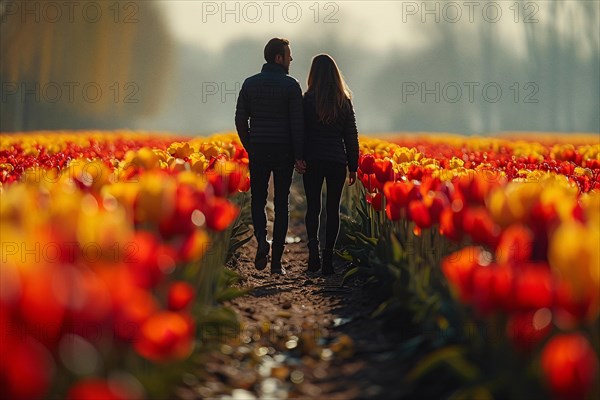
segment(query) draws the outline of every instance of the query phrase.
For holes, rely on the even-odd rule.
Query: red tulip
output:
[[[564,329],[571,329],[576,327],[580,322],[585,320],[590,314],[593,315],[595,307],[597,309],[598,305],[594,303],[593,294],[589,292],[587,293],[577,293],[572,289],[570,285],[564,282],[557,282],[555,290],[555,307],[553,311],[556,315],[557,325]]]
[[[242,185],[243,181],[243,176],[241,171],[237,170],[232,172],[228,175],[228,194],[232,194],[238,192],[238,191]]]
[[[386,203],[386,214],[387,218],[391,221],[397,221],[401,219],[403,215],[403,211],[398,205],[391,203]]]
[[[250,189],[250,179],[249,175],[245,175],[242,179],[242,181],[240,184],[239,191],[242,192],[248,192]]]
[[[584,223],[586,222],[586,218],[584,209],[581,205],[580,203],[576,203],[572,211],[572,215],[575,220]]]
[[[514,274],[512,268],[492,263],[488,264],[490,261],[485,259],[492,256],[488,253],[480,252],[478,256],[480,262],[484,262],[488,265],[478,265],[474,268],[471,279],[472,291],[473,293],[471,301],[478,313],[484,316],[497,311],[509,311],[514,308],[512,303]]]
[[[422,229],[428,228],[431,226],[432,222],[428,209],[422,201],[414,200],[409,202],[408,206],[407,213],[408,218],[415,222],[418,227]]]
[[[498,308],[493,295],[492,290],[494,274],[494,268],[487,266],[476,265],[472,272],[470,285],[472,289],[472,297],[469,302],[474,305],[477,311],[484,316],[494,311]]]
[[[471,236],[474,242],[480,244],[485,244],[492,247],[495,247],[500,233],[500,227],[496,224],[495,224],[490,215],[488,210],[484,207],[476,207],[474,208],[467,208],[464,214],[462,224],[465,231],[467,233]]]
[[[184,309],[191,304],[195,296],[195,290],[189,283],[181,281],[177,281],[179,282],[174,282],[170,285],[168,293],[168,302],[167,302],[169,310],[174,311],[179,311]]]
[[[383,202],[383,197],[381,193],[377,193],[373,194],[367,193],[366,196],[366,202],[372,206],[374,210],[378,212],[382,210]]]
[[[69,301],[69,307],[67,313],[67,320],[66,327],[78,335],[94,340],[97,333],[97,329],[90,329],[90,327],[98,327],[99,324],[106,322],[113,312],[113,300],[111,296],[111,289],[101,277],[101,275],[88,269],[81,269],[65,265],[62,267],[69,271],[68,277],[70,277],[69,286],[75,288]]]
[[[408,192],[407,199],[408,202],[415,201],[422,201],[422,200],[424,196],[421,190],[421,186],[420,182],[416,181],[414,181],[412,185],[411,190]]]
[[[164,216],[160,221],[159,228],[162,236],[168,238],[178,235],[189,235],[195,228],[191,217],[194,210],[203,210],[206,206],[206,194],[188,185],[180,184],[177,188],[176,193],[175,208],[172,214]]]
[[[512,269],[494,264],[484,266],[479,265],[475,267],[472,276],[472,287],[473,297],[472,302],[480,314],[485,315],[497,311],[506,311],[512,309],[512,302],[513,274]],[[482,252],[479,256],[482,257]]]
[[[542,203],[538,201],[532,206],[530,216],[530,221],[531,227],[534,232],[539,232],[546,231],[548,227],[554,225],[558,220],[558,213],[553,203],[542,204]]]
[[[363,174],[361,181],[363,185],[367,191],[372,193],[376,191],[376,190],[383,191],[383,186],[384,184],[378,181],[375,175],[376,174]]]
[[[227,228],[237,217],[239,213],[238,207],[228,201],[228,200],[220,198],[214,198],[212,202],[208,206],[205,213],[206,223],[209,229],[216,231],[221,231]]]
[[[445,194],[439,192],[435,192],[434,196],[430,201],[431,203],[428,208],[431,220],[435,224],[440,222],[440,218],[443,211],[450,204]]]
[[[552,274],[548,266],[541,264],[527,264],[525,265],[519,265],[515,274],[514,291],[514,300],[516,308],[522,310],[532,310],[546,307],[551,309],[554,295],[554,286]]]
[[[367,175],[375,173],[374,172],[374,167],[375,159],[373,155],[374,154],[367,154],[361,156],[359,162],[359,166],[363,173],[367,174]]]
[[[452,287],[456,289],[462,302],[466,303],[470,301],[472,297],[472,275],[475,268],[478,264],[478,260],[480,253],[480,248],[476,247],[466,247],[444,258],[441,265],[442,271]]]
[[[598,360],[593,348],[585,337],[578,333],[558,335],[551,339],[546,345],[541,354],[541,364],[543,373],[547,383],[557,399],[572,400],[585,399],[597,378],[598,374]]]
[[[384,186],[383,191],[385,195],[387,202],[393,204],[397,207],[405,207],[408,203],[408,195],[411,191],[413,187],[413,183],[395,182],[387,182]]]
[[[55,266],[38,265],[29,269],[22,275],[22,286],[19,301],[19,314],[23,321],[27,324],[35,338],[46,345],[53,346],[59,338],[60,328],[63,324],[67,308],[64,299],[69,299],[73,288],[69,287],[64,270],[61,265]]]
[[[0,364],[0,393],[1,397],[6,399],[25,400],[44,398],[48,392],[55,367],[50,354],[45,347],[30,337],[23,338],[19,338],[13,341],[12,338],[4,336],[4,331],[2,341],[10,341],[12,345],[4,348],[1,355],[2,361]]]
[[[421,181],[423,177],[423,169],[419,166],[414,165],[410,165],[406,174],[406,179],[411,180]]]
[[[205,175],[211,185],[213,189],[214,195],[221,197],[226,197],[228,193],[228,185],[226,182],[226,176],[223,175],[214,171],[208,171]]]
[[[243,146],[236,143],[233,144],[236,150],[234,156],[233,155],[233,160],[239,160],[248,159],[248,154]]]
[[[455,190],[454,186],[451,182],[445,181],[443,181],[439,183],[439,185],[438,190],[443,194],[445,195],[448,200],[455,198],[453,197]]]
[[[512,268],[507,268],[503,266],[496,265],[493,282],[492,291],[495,302],[501,310],[508,312],[514,309],[514,300],[512,296],[515,272]]]
[[[370,186],[369,174],[365,174],[360,172],[360,170],[359,169],[358,177],[363,185],[368,192],[372,191],[371,187]]]
[[[376,160],[373,168],[376,179],[381,183],[385,183],[394,179],[394,174],[393,165],[391,161],[387,159],[380,159]]]
[[[506,330],[507,336],[511,339],[518,350],[524,352],[529,352],[549,334],[552,329],[552,313],[548,308],[543,308],[536,311],[517,313],[511,316],[507,323]]]
[[[440,233],[451,240],[457,242],[461,240],[463,235],[462,224],[463,216],[463,212],[453,212],[453,211],[450,205],[444,209],[440,215]]]
[[[137,288],[117,287],[117,293],[115,293],[115,308],[114,327],[115,337],[128,341],[135,341],[140,333],[140,329],[147,319],[158,310],[158,305],[155,299],[149,292]]]
[[[100,379],[91,378],[76,383],[69,391],[66,398],[68,400],[132,400],[139,399],[140,397],[115,382],[110,382]]]
[[[175,265],[177,255],[170,246],[159,244],[159,240],[155,236],[150,233],[138,230],[132,243],[131,250],[125,257],[125,262],[130,272],[132,279],[139,287],[146,288],[153,288],[164,278],[165,274],[170,272]]]
[[[422,193],[424,197],[429,193],[432,192],[437,191],[441,183],[438,177],[434,178],[428,175],[423,177],[421,181],[420,188]]]
[[[475,202],[479,204],[484,204],[486,195],[490,192],[491,188],[497,184],[499,178],[497,175],[488,173],[490,171],[485,171],[480,173],[476,173],[473,178],[469,190],[468,198],[471,202]]]

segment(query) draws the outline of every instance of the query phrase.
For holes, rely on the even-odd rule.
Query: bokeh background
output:
[[[359,130],[363,133],[402,131],[453,132],[484,135],[508,131],[600,132],[600,1],[477,1],[473,2],[371,1],[276,1],[272,2],[200,1],[0,1],[0,130],[4,132],[53,129],[131,129],[175,132],[195,135],[234,129],[233,118],[237,93],[244,79],[260,70],[264,45],[273,36],[289,38],[294,60],[290,70],[304,89],[312,56],[327,52],[336,59],[353,92]]]

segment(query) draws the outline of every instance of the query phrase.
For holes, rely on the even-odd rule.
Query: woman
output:
[[[325,180],[327,197],[326,202],[326,238],[323,253],[322,273],[327,276],[334,273],[332,261],[333,251],[339,230],[339,209],[342,192],[348,169],[349,173],[348,185],[355,184],[359,153],[358,135],[350,92],[333,58],[326,54],[320,54],[313,58],[308,78],[308,88],[304,96],[304,104],[306,139],[305,149],[306,169],[303,179],[307,202],[307,208],[305,221],[308,238],[309,257],[308,264],[308,271],[318,271],[321,267],[318,236],[322,186]]]

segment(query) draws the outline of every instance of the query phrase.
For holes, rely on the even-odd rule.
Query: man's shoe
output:
[[[259,247],[258,247],[255,259],[255,268],[260,271],[265,269],[268,263],[269,259],[269,246],[268,242],[264,241],[263,243],[259,243]]]
[[[278,267],[280,268],[275,268],[271,267],[271,274],[277,275],[286,275],[287,273],[286,269],[282,266]]]
[[[315,272],[321,269],[321,260],[319,254],[319,244],[318,240],[314,239],[308,242],[309,255],[308,260],[308,272]]]
[[[322,274],[325,275],[331,275],[335,274],[335,272],[333,266],[333,249],[325,249],[323,252],[323,257]]]
[[[285,276],[286,272],[281,263],[281,259],[284,251],[284,246],[280,245],[273,245],[271,251],[272,255],[271,264],[271,274],[281,274]]]

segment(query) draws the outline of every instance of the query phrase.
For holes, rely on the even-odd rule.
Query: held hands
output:
[[[352,186],[356,181],[357,177],[357,173],[355,172],[350,172],[348,178],[348,186]]]
[[[295,163],[294,167],[297,173],[302,174],[304,174],[306,171],[306,161],[302,160],[296,160]]]
[[[306,171],[306,161],[302,160],[296,160],[295,163],[294,168],[298,174],[304,174]],[[355,172],[350,172],[348,178],[348,186],[352,186],[356,181],[357,177],[357,173]]]

